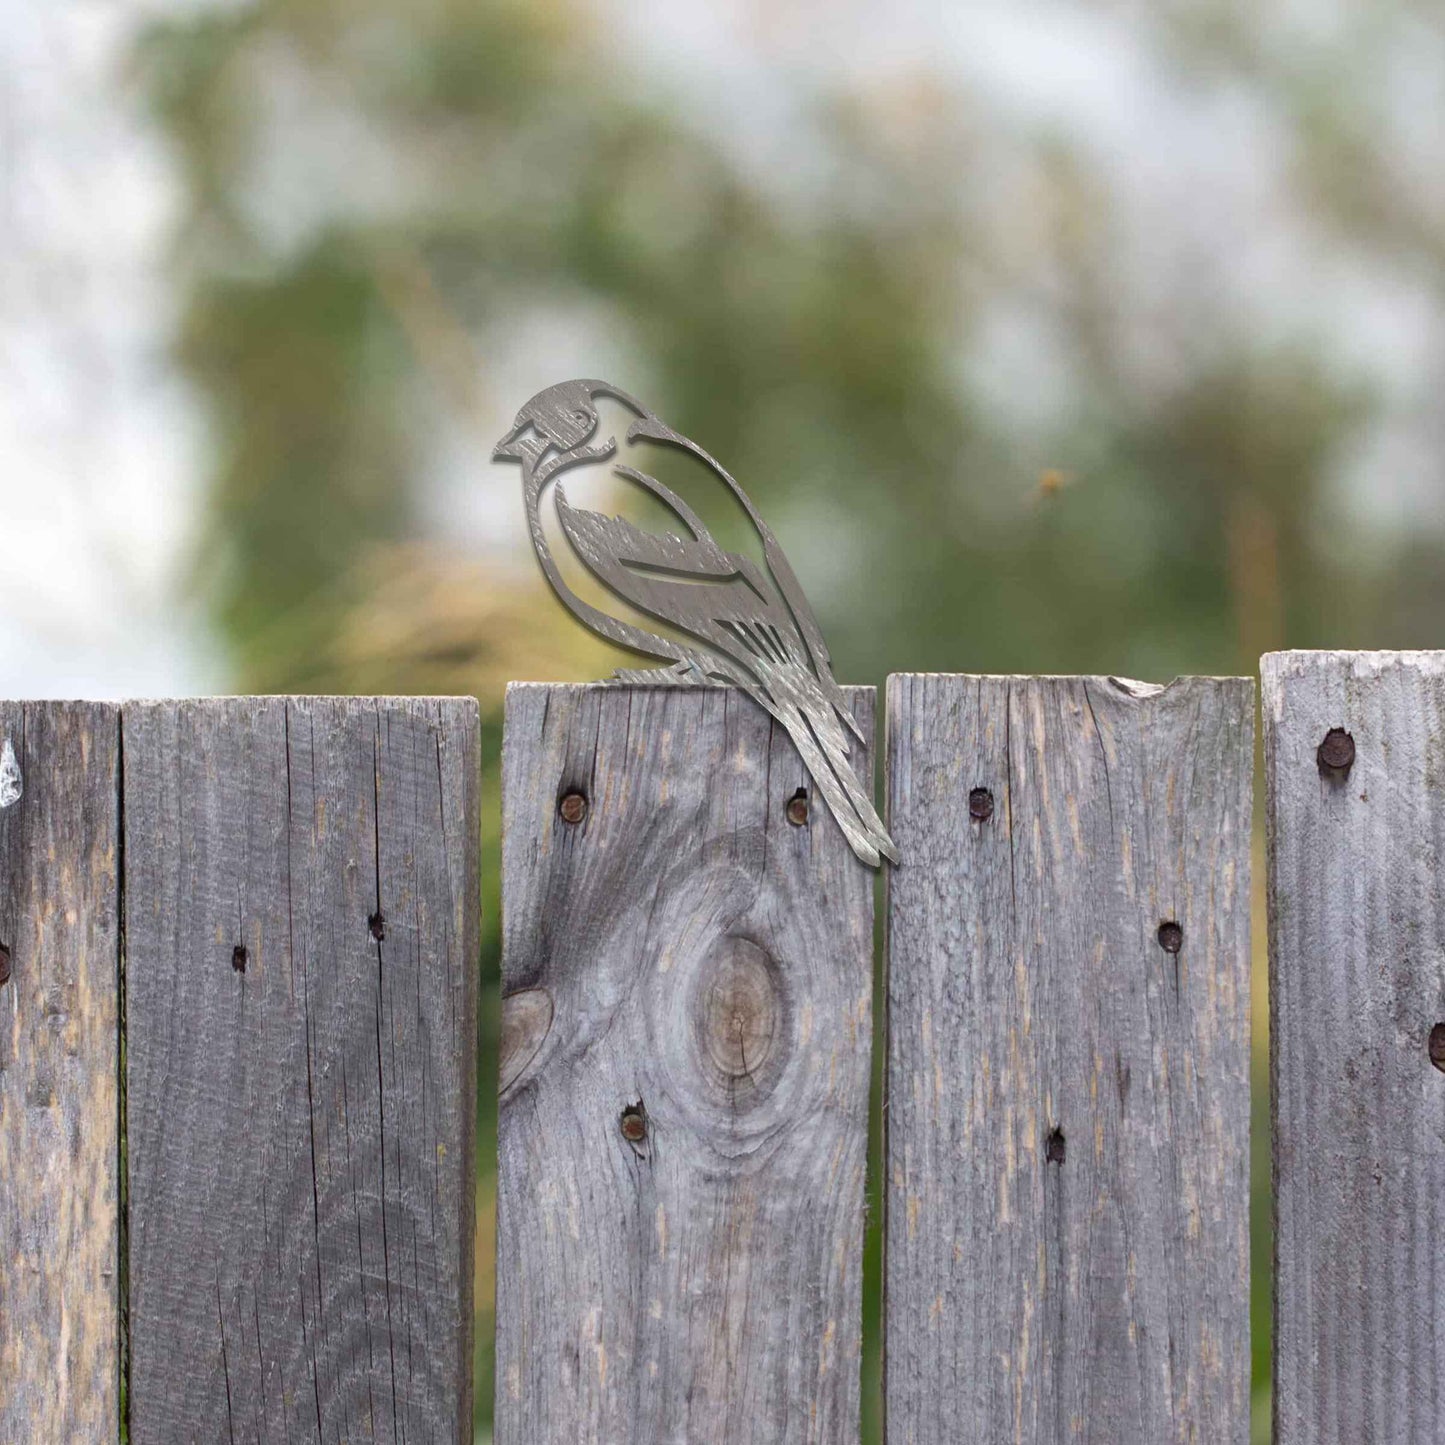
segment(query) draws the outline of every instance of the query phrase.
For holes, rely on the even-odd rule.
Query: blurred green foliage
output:
[[[843,680],[879,682],[891,670],[1098,671],[1167,678],[1183,672],[1248,671],[1270,646],[1436,645],[1445,599],[1445,552],[1436,536],[1359,539],[1333,489],[1383,403],[1375,388],[1305,327],[1289,335],[1182,288],[1141,327],[1109,176],[1085,150],[1051,129],[1003,131],[959,84],[935,73],[830,90],[798,85],[785,144],[765,163],[647,75],[586,0],[251,0],[151,27],[137,52],[138,74],[185,182],[175,241],[178,363],[203,402],[212,447],[195,572],[242,690],[468,691],[482,698],[492,768],[506,678],[604,676],[610,657],[544,602],[524,556],[464,557],[435,515],[436,475],[469,466],[477,488],[509,493],[516,474],[489,467],[487,427],[554,373],[519,381],[496,357],[559,322],[610,336],[598,365],[725,461],[772,519],[816,605]],[[1445,223],[1391,174],[1338,71],[1383,23],[1412,23],[1410,5],[1375,8],[1334,51],[1291,49],[1253,9],[1224,0],[1180,0],[1146,9],[1079,1],[1079,13],[1126,14],[1191,85],[1243,85],[1284,119],[1300,206],[1354,245],[1401,250],[1441,277]],[[1002,303],[1046,333],[1053,381],[1025,379],[1012,406],[988,371],[988,338]],[[479,1323],[479,1411],[490,1408],[489,1319]],[[488,896],[487,982],[495,1006],[496,897]],[[1268,1325],[1261,1292],[1256,1331],[1261,1381]],[[481,1159],[490,1158],[491,1100],[484,1090]],[[1256,1276],[1268,1273],[1261,1209]],[[876,1234],[869,1307],[876,1340]]]

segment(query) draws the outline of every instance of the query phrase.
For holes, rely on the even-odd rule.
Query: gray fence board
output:
[[[1185,679],[1161,690],[1099,678],[1045,679],[907,675],[889,679],[887,733],[889,825],[905,861],[889,880],[886,1298],[886,1401],[889,1445],[942,1445],[957,1442],[1243,1445],[1249,1430],[1248,1233],[1250,858],[1253,689],[1249,681]]]
[[[1263,665],[1270,850],[1272,1045],[1276,1214],[1275,1412],[1279,1445],[1424,1445],[1441,1440],[1445,1326],[1438,1319],[1442,1225],[1445,1221],[1445,1073],[1445,962],[1445,900],[1439,871],[1445,854],[1445,654],[1289,653],[1267,656]],[[1320,747],[1335,729],[1352,740],[1334,739],[1321,760]]]
[[[130,1439],[140,1445],[197,1440],[470,1440],[477,917],[478,708],[471,699],[238,699],[131,705],[124,709],[130,1257]]]
[[[504,753],[504,1031],[500,1117],[497,1445],[617,1445],[621,1442],[844,1442],[857,1436],[860,1358],[860,1275],[869,1074],[873,874],[857,862],[827,811],[814,801],[806,824],[789,822],[787,804],[808,780],[788,735],[733,689],[534,686],[508,690]],[[865,735],[872,730],[872,690],[848,690]],[[561,800],[585,794],[586,816],[569,823]]]
[[[0,703],[0,751],[10,741],[25,785],[21,800],[0,811],[0,948],[0,1029],[0,1441],[104,1441],[119,1438],[118,1049],[119,730],[116,709],[98,704]]]

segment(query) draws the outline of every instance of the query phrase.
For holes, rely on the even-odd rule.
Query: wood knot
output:
[[[766,951],[749,939],[731,938],[714,960],[703,986],[698,1024],[706,1054],[721,1075],[730,1082],[745,1078],[755,1082],[773,1053],[782,1008],[774,965]]]
[[[519,1078],[536,1056],[552,1027],[554,1007],[551,995],[545,988],[519,990],[503,998],[500,1046],[499,1091],[503,1093]]]

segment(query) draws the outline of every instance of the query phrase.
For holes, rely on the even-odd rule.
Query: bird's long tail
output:
[[[880,855],[896,865],[901,858],[849,760],[847,737],[831,704],[820,701],[817,706],[792,704],[780,707],[774,702],[769,708],[788,731],[808,771],[857,856],[872,868],[880,865]]]

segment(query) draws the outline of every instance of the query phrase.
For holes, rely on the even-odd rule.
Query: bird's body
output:
[[[547,389],[529,402],[494,455],[522,462],[528,525],[538,559],[557,596],[587,626],[617,644],[670,662],[660,671],[619,670],[619,680],[695,684],[715,680],[733,685],[749,695],[787,730],[812,778],[859,858],[876,867],[882,855],[897,863],[897,853],[849,761],[849,731],[861,738],[833,675],[821,632],[779,543],[735,480],[697,445],[669,428],[622,391],[601,381],[573,381]],[[637,415],[626,436],[677,446],[702,461],[742,505],[759,536],[766,565],[720,546],[682,498],[655,478],[625,465],[614,470],[652,494],[677,517],[680,530],[656,531],[569,504],[561,485],[555,490],[558,519],[568,544],[593,575],[632,608],[676,628],[682,638],[663,636],[603,612],[574,593],[558,569],[540,519],[542,493],[568,467],[615,457],[616,438],[591,444],[598,425],[597,397],[615,399]]]

